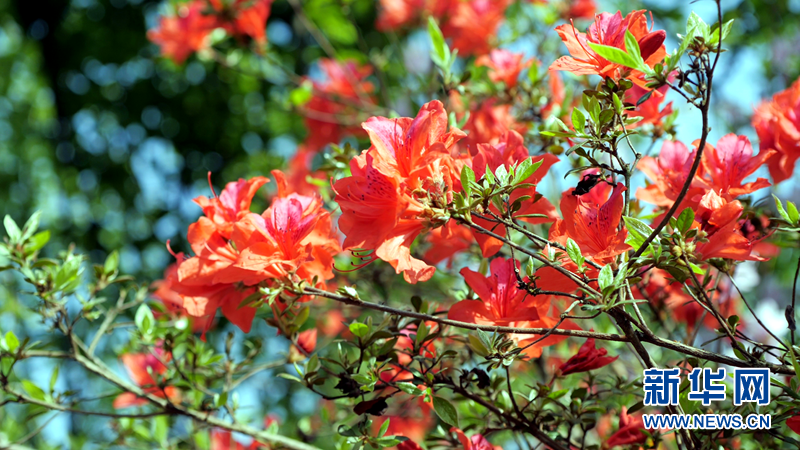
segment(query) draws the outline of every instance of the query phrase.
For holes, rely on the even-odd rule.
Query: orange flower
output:
[[[561,16],[567,19],[590,19],[594,18],[597,7],[594,0],[568,0],[568,9],[565,15]]]
[[[249,332],[251,324],[256,312],[255,308],[247,307],[239,308],[240,302],[257,291],[253,288],[248,287],[236,280],[228,281],[224,280],[225,272],[237,259],[237,252],[217,230],[215,224],[208,218],[202,217],[189,227],[188,240],[196,256],[184,260],[178,259],[178,276],[179,284],[173,288],[183,298],[183,306],[189,315],[196,317],[213,316],[216,310],[222,308],[223,315],[245,332]],[[256,284],[259,280],[251,280],[250,284]]]
[[[193,53],[207,47],[207,37],[217,25],[215,16],[203,14],[207,4],[201,0],[196,0],[180,7],[176,16],[161,16],[157,27],[146,32],[148,39],[159,46],[163,56],[170,58],[180,65]]]
[[[718,140],[716,149],[708,144],[703,153],[704,176],[698,180],[699,184],[706,188],[720,193],[724,198],[731,200],[742,195],[748,194],[771,185],[765,178],[758,178],[755,182],[744,183],[744,179],[753,173],[763,164],[777,152],[773,150],[762,151],[755,157],[748,137],[729,134]]]
[[[396,30],[406,25],[412,24],[418,21],[423,15],[430,15],[434,17],[440,17],[451,7],[454,0],[380,0],[379,14],[376,24],[376,28],[380,31],[384,32]]]
[[[298,334],[297,341],[297,345],[302,349],[305,354],[313,353],[316,347],[317,342],[318,330],[315,328],[313,328],[302,332]]]
[[[158,26],[147,33],[148,39],[160,46],[162,54],[180,64],[193,53],[208,47],[207,37],[215,28],[222,27],[230,34],[239,38],[248,36],[260,44],[266,44],[266,22],[269,16],[272,0],[237,0],[231,5],[223,5],[220,0],[209,0],[214,14],[206,14],[209,3],[205,0],[194,0],[180,7],[177,16],[165,16],[160,18]]]
[[[617,446],[622,446],[645,443],[647,439],[647,435],[643,431],[645,428],[641,415],[633,416],[628,415],[627,408],[623,406],[620,413],[619,425],[619,429],[607,439],[603,445],[604,450],[610,448]]]
[[[505,326],[527,328],[552,328],[559,321],[549,315],[552,298],[546,295],[531,296],[524,290],[519,289],[514,267],[519,268],[519,261],[509,259],[495,258],[490,264],[490,276],[484,276],[468,268],[461,269],[461,273],[469,286],[481,300],[463,300],[453,305],[448,313],[448,319],[481,325]],[[524,351],[529,357],[540,357],[543,348],[563,340],[564,336],[550,336]],[[517,334],[511,334],[510,336],[521,348],[541,336]],[[561,326],[565,328],[575,328],[572,324],[565,321]]]
[[[636,197],[651,204],[668,207],[672,205],[677,198],[685,182],[695,157],[695,150],[689,151],[683,143],[676,141],[664,141],[661,151],[657,158],[649,157],[642,158],[637,167],[655,183],[643,188],[639,188],[636,193]],[[694,182],[686,196],[684,202],[686,206],[698,204],[695,198],[703,195],[704,189]],[[696,180],[703,175],[703,166],[700,166],[696,175]]]
[[[183,305],[184,301],[180,293],[173,289],[179,284],[178,267],[178,263],[174,263],[167,267],[162,280],[155,281],[152,285],[155,289],[152,296],[162,302],[171,315],[178,317],[189,317],[193,332],[200,332],[207,331],[212,325],[213,317],[194,317],[188,314]],[[175,258],[182,261],[184,258],[183,254],[179,253]]]
[[[325,81],[313,81],[312,97],[302,108],[305,118],[305,124],[309,133],[305,143],[309,151],[317,152],[329,144],[338,144],[345,135],[362,133],[360,128],[342,125],[342,120],[356,113],[351,103],[357,103],[369,98],[374,89],[373,84],[365,80],[372,72],[371,66],[363,66],[353,61],[339,61],[322,58],[318,62],[319,67],[325,76]]]
[[[480,57],[475,62],[476,66],[484,66],[489,67],[489,77],[493,82],[498,83],[502,81],[508,89],[513,88],[516,84],[522,70],[528,68],[532,63],[531,59],[524,61],[524,55],[503,49],[495,49],[488,54]]]
[[[316,152],[304,144],[298,147],[295,154],[288,163],[287,171],[288,175],[285,180],[288,190],[297,194],[310,196],[319,193],[319,188],[310,181],[314,179],[319,180],[326,180],[326,174],[321,171],[311,172],[311,168]]]
[[[619,11],[615,14],[605,13],[598,14],[586,34],[576,31],[573,24],[567,24],[557,27],[556,31],[566,45],[571,56],[561,57],[550,66],[550,70],[568,71],[578,75],[598,75],[618,80],[632,69],[607,61],[590,48],[589,42],[614,47],[625,50],[625,31],[630,31],[639,44],[641,55],[647,65],[653,67],[664,59],[667,53],[663,44],[666,37],[665,30],[651,31],[648,27],[644,9],[629,13],[624,19]],[[640,72],[633,71],[630,77],[631,81],[644,87],[645,83]]]
[[[390,422],[386,434],[387,436],[391,435],[407,437],[409,440],[404,443],[409,443],[422,442],[430,429],[435,425],[435,421],[431,420],[432,406],[422,400],[422,396],[403,401],[396,413],[385,416]],[[373,431],[377,432],[383,423],[380,419],[373,421]],[[416,447],[410,444],[404,448],[401,445],[396,448],[401,449],[405,448],[410,450],[421,448],[417,445]]]
[[[160,375],[166,373],[167,368],[159,359],[156,355],[147,353],[140,353],[138,354],[125,354],[121,356],[122,362],[133,380],[145,393],[162,398],[168,398],[172,401],[179,401],[180,397],[180,392],[174,386],[159,387],[152,375]],[[117,396],[112,404],[115,409],[119,409],[145,405],[149,403],[145,398],[141,398],[130,392],[126,392]],[[158,349],[156,351],[162,359],[169,361],[171,355],[165,354]]]
[[[512,105],[506,104],[496,105],[496,99],[488,99],[479,104],[476,108],[470,110],[470,114],[468,119],[464,126],[464,130],[469,133],[466,139],[470,149],[470,153],[475,154],[478,144],[496,144],[501,140],[507,131],[512,130],[520,134],[525,134],[528,128],[525,124],[518,122],[512,113]]]
[[[229,182],[219,196],[211,198],[203,197],[198,197],[192,200],[201,207],[205,216],[215,225],[218,232],[225,238],[229,238],[233,229],[233,223],[249,213],[252,200],[259,188],[270,181],[259,175],[248,180],[240,179],[236,182]],[[211,173],[209,171],[209,185],[211,185],[210,178]]]
[[[327,337],[333,337],[337,335],[348,328],[345,324],[346,319],[342,312],[335,308],[327,311],[323,314],[321,314],[317,320],[316,326],[323,335]]]
[[[623,193],[626,189],[621,182],[612,188],[608,183],[600,182],[584,195],[576,195],[572,188],[563,193],[560,207],[563,219],[555,222],[549,231],[549,240],[565,246],[569,238],[577,243],[583,256],[600,264],[612,263],[616,256],[631,249],[625,242],[628,230],[619,227],[624,205]],[[575,282],[554,268],[547,266],[536,271],[537,287],[550,291],[569,293],[578,288]],[[574,272],[578,267],[564,255],[561,262],[564,268]],[[596,278],[598,271],[591,267],[586,274],[591,278]]]
[[[225,316],[244,331],[249,332],[256,308],[241,305],[242,301],[257,292],[255,286],[277,279],[295,278],[310,281],[317,279],[317,286],[324,287],[324,282],[332,278],[333,256],[342,251],[328,213],[322,209],[321,199],[317,196],[303,196],[289,192],[285,176],[279,171],[272,171],[278,182],[278,196],[262,215],[249,212],[249,201],[256,189],[265,179],[230,184],[219,198],[196,200],[212,218],[202,217],[189,227],[188,239],[196,256],[185,260],[179,260],[178,273],[179,284],[173,289],[182,297],[184,307],[189,314],[196,317],[212,315],[220,308]]]
[[[483,177],[487,168],[493,172],[503,164],[507,169],[529,157],[533,163],[542,163],[534,174],[522,182],[530,184],[538,184],[547,173],[551,166],[560,160],[555,155],[547,154],[531,157],[521,135],[514,131],[507,131],[501,138],[500,142],[494,145],[482,144],[477,145],[477,154],[473,157],[472,164],[477,179]],[[532,224],[538,224],[552,222],[560,218],[554,206],[546,199],[536,192],[536,187],[516,189],[510,196],[510,204],[525,195],[530,196],[530,200],[525,200],[516,214],[520,215],[539,214],[547,217],[537,218],[526,218],[520,219]],[[473,230],[475,237],[481,247],[484,257],[490,256],[498,252],[503,244],[497,239]],[[501,236],[505,235],[505,227],[476,217],[473,222]],[[493,205],[489,208],[498,214],[497,208]]]
[[[758,255],[766,258],[770,258],[779,255],[780,249],[777,245],[763,241],[774,233],[774,229],[770,229],[770,220],[766,215],[753,216],[739,220],[738,227],[738,232],[748,239],[753,245],[753,251]]]
[[[767,259],[753,254],[753,243],[746,237],[742,235],[739,226],[739,220],[743,211],[743,207],[739,201],[728,202],[714,191],[708,191],[701,199],[699,206],[695,212],[695,219],[694,228],[698,228],[706,233],[707,242],[696,244],[696,251],[703,259],[720,258],[737,260],[741,261],[746,260],[763,261]]]
[[[447,115],[441,102],[433,101],[423,106],[416,118],[391,119],[375,116],[362,125],[370,137],[372,146],[350,162],[352,176],[338,180],[334,185],[336,201],[343,211],[338,223],[346,238],[344,244],[345,249],[362,249],[368,251],[368,262],[380,259],[390,263],[410,283],[429,280],[436,269],[411,256],[410,247],[415,238],[424,231],[443,225],[446,220],[442,210],[451,200],[453,181],[459,174],[455,173],[450,152],[454,144],[465,135],[458,129],[447,130]]]
[[[407,440],[402,442],[397,445],[397,450],[423,450],[421,446],[413,441],[411,440]],[[390,422],[390,426],[391,428],[391,424]]]
[[[648,272],[644,277],[644,281],[640,285],[643,289],[640,295],[638,290],[634,292],[634,298],[646,298],[655,305],[663,304],[669,312],[671,318],[676,321],[687,325],[687,332],[691,333],[700,320],[705,316],[701,323],[710,329],[717,329],[720,325],[713,315],[705,314],[706,310],[694,300],[692,296],[685,291],[685,286],[693,284],[692,280],[680,282],[670,278],[668,273],[660,269],[655,269]],[[713,291],[711,299],[724,318],[737,313],[737,305],[735,299],[731,295],[731,288],[723,280],[718,284],[716,290],[712,289],[715,283],[713,278],[709,278],[708,283],[705,287],[706,291]]]
[[[430,265],[435,265],[449,258],[448,267],[452,267],[453,261],[453,256],[468,249],[475,242],[477,235],[474,235],[469,228],[451,220],[444,226],[431,230],[426,236],[426,241],[431,245],[424,253],[423,260]]]
[[[505,10],[510,4],[511,0],[467,0],[457,2],[448,11],[449,16],[442,26],[442,32],[445,38],[451,39],[451,47],[458,50],[459,55],[465,56],[487,54],[491,49],[489,40],[496,35],[497,29],[505,17]]]
[[[285,193],[279,189],[279,196],[262,215],[251,213],[235,224],[234,231],[231,239],[237,249],[241,249],[234,263],[221,275],[220,282],[234,282],[238,281],[249,284],[271,278],[287,278],[293,273],[301,279],[310,281],[317,277],[319,287],[324,287],[324,281],[333,278],[333,256],[341,251],[337,236],[332,228],[330,216],[322,207],[322,200],[317,196],[311,197]],[[284,178],[278,171],[273,171],[275,178]]]
[[[246,446],[235,440],[231,432],[227,430],[219,429],[214,429],[211,434],[210,450],[253,450],[263,448],[270,448],[259,444],[256,440],[252,441],[250,445]]]
[[[761,152],[772,149],[776,152],[767,161],[770,173],[774,183],[778,183],[791,177],[794,171],[796,162],[800,157],[800,79],[797,79],[789,88],[774,95],[770,101],[762,102],[755,110],[752,123],[759,137]]]
[[[574,240],[579,246],[583,255],[587,258],[601,264],[612,261],[616,256],[631,249],[625,242],[627,235],[627,229],[619,227],[625,200],[622,195],[626,189],[622,183],[618,183],[613,188],[605,182],[600,182],[585,195],[574,195],[572,188],[563,193],[560,207],[564,220],[559,220],[551,227],[549,239],[565,246],[568,238]]]
[[[272,0],[235,0],[231,5],[229,1],[223,4],[223,0],[209,0],[216,13],[222,27],[230,34],[237,37],[248,36],[261,45],[266,44],[266,23],[269,16]]]
[[[605,348],[597,349],[594,338],[590,338],[580,347],[579,351],[558,368],[562,375],[568,375],[573,373],[577,373],[589,371],[603,367],[617,360],[619,356],[613,357],[607,356],[607,351]]]
[[[502,450],[502,447],[492,445],[481,433],[477,433],[469,437],[460,429],[455,427],[451,427],[450,432],[455,434],[462,446],[461,450]]]

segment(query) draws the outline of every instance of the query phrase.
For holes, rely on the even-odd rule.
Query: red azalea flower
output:
[[[197,197],[193,201],[201,207],[205,216],[215,225],[218,232],[225,238],[230,238],[234,223],[250,212],[251,202],[256,193],[264,184],[268,183],[269,179],[261,176],[257,176],[248,180],[240,179],[236,182],[229,182],[219,196],[215,196],[211,198],[203,197]],[[210,184],[210,171],[209,173],[209,186]]]
[[[480,57],[475,61],[476,66],[485,66],[489,68],[489,78],[496,83],[503,81],[508,89],[513,88],[516,84],[522,70],[528,68],[532,64],[532,60],[524,60],[524,55],[519,53],[514,53],[504,49],[495,49],[488,54]]]
[[[415,238],[424,231],[443,225],[439,210],[450,203],[454,179],[458,179],[451,153],[454,144],[465,135],[460,129],[447,130],[447,115],[441,102],[433,101],[423,106],[416,118],[391,119],[375,116],[362,125],[370,137],[372,146],[351,161],[351,176],[338,180],[334,185],[336,201],[343,211],[338,223],[345,237],[344,248],[368,250],[367,263],[379,259],[389,262],[410,283],[429,280],[436,269],[411,256],[410,247]]]
[[[441,17],[452,7],[454,2],[460,0],[379,0],[379,14],[376,23],[376,28],[380,31],[384,32],[396,30],[410,24],[417,22],[423,17],[429,15],[435,17]]]
[[[607,351],[605,348],[597,349],[595,343],[595,339],[590,338],[581,346],[578,352],[558,368],[562,375],[568,375],[574,373],[585,372],[603,367],[617,360],[619,356],[613,357],[607,356]]]
[[[204,14],[207,4],[201,0],[197,0],[179,7],[177,16],[160,16],[157,27],[147,31],[147,39],[160,46],[161,54],[179,64],[183,63],[191,54],[205,48],[207,44],[207,37],[217,25],[217,19],[212,15]]]
[[[561,57],[550,66],[550,70],[559,70],[568,71],[578,75],[598,75],[618,80],[629,71],[631,81],[644,87],[645,83],[642,74],[620,65],[607,61],[590,48],[589,42],[618,48],[625,50],[624,42],[626,31],[630,31],[639,44],[641,55],[647,65],[653,67],[664,59],[667,53],[663,44],[667,33],[663,30],[654,31],[648,30],[647,21],[644,10],[630,12],[624,19],[619,11],[615,14],[603,13],[596,16],[594,22],[585,33],[578,32],[571,23],[555,28],[571,55]]]
[[[519,268],[519,262],[510,259],[494,258],[490,264],[490,273],[487,277],[466,267],[460,271],[467,284],[481,300],[463,300],[453,305],[448,312],[449,319],[482,325],[490,325],[529,328],[552,328],[559,321],[550,315],[552,297],[545,295],[529,296],[525,290],[519,289],[514,267]],[[541,356],[542,348],[560,342],[565,336],[550,336],[524,351],[529,357]],[[521,347],[541,337],[511,333],[510,337]],[[564,328],[576,328],[571,322],[565,321],[560,325]]]
[[[333,278],[333,256],[341,251],[337,235],[332,227],[330,216],[322,207],[322,200],[317,196],[304,196],[289,192],[282,172],[273,171],[273,175],[279,180],[277,197],[269,208],[261,215],[249,212],[249,199],[265,179],[231,183],[219,198],[196,200],[210,216],[201,218],[189,227],[188,239],[196,256],[178,262],[178,283],[173,289],[183,298],[183,306],[190,315],[198,317],[212,315],[220,308],[225,316],[244,331],[248,333],[257,309],[241,305],[242,301],[256,292],[255,286],[270,279],[282,279],[292,276],[309,281],[316,280],[319,287],[324,287],[325,281]]]
[[[318,330],[317,328],[313,328],[299,333],[297,337],[297,345],[303,350],[305,354],[309,354],[313,353],[316,347],[317,342]]]
[[[179,285],[178,263],[173,263],[165,270],[163,279],[153,282],[152,286],[155,290],[152,295],[156,299],[160,300],[170,314],[179,317],[185,317],[189,319],[193,333],[206,331],[211,328],[214,318],[210,316],[200,317],[196,317],[189,315],[184,307],[184,302],[180,293],[174,290],[175,286]],[[178,253],[175,258],[180,261],[184,259],[183,253]]]
[[[697,243],[696,252],[705,260],[716,258],[732,259],[742,261],[746,260],[763,261],[767,259],[753,254],[753,242],[741,234],[738,221],[744,209],[739,201],[728,202],[713,191],[708,191],[701,199],[699,206],[695,212],[695,222],[692,228],[698,228],[706,233],[707,242]]]
[[[318,152],[329,144],[338,144],[345,135],[354,134],[363,134],[363,130],[356,126],[342,124],[343,120],[357,113],[353,105],[363,102],[372,102],[371,96],[375,86],[365,79],[373,72],[371,66],[361,65],[353,61],[339,61],[322,58],[317,62],[325,77],[324,81],[314,81],[311,99],[301,108],[305,118],[305,125],[309,133],[305,143],[308,150],[312,152]]]
[[[796,433],[800,434],[800,415],[796,415],[787,419],[786,423],[789,428]]]
[[[470,110],[470,114],[464,126],[464,131],[469,132],[465,140],[469,147],[470,153],[475,154],[478,144],[497,144],[510,129],[520,134],[525,134],[528,128],[525,124],[518,122],[512,113],[512,105],[508,104],[497,105],[495,99],[488,99],[479,104],[476,108]]]
[[[451,40],[451,47],[458,50],[459,55],[465,56],[486,54],[492,49],[488,41],[496,35],[497,29],[505,17],[505,10],[511,4],[511,0],[466,0],[456,2],[448,11],[448,17],[441,28],[444,37]]]
[[[565,14],[561,16],[566,19],[593,19],[597,8],[596,4],[594,0],[568,0],[568,8]]]
[[[762,102],[755,110],[752,123],[759,137],[761,152],[772,150],[776,152],[768,159],[767,164],[774,183],[778,183],[791,177],[794,171],[796,162],[800,157],[800,79],[797,79],[789,88],[774,95],[770,101]]]
[[[272,0],[236,0],[231,4],[223,4],[223,0],[208,0],[215,11],[221,26],[230,34],[237,37],[248,36],[261,45],[266,44],[266,23],[270,13]]]
[[[620,413],[619,426],[619,430],[609,437],[602,447],[608,449],[617,446],[622,446],[645,443],[647,439],[647,435],[643,432],[644,428],[643,418],[639,415],[635,417],[627,415],[627,407],[623,406]]]
[[[705,169],[702,177],[698,179],[698,184],[721,195],[728,200],[732,200],[742,195],[748,194],[771,185],[765,178],[759,178],[752,182],[744,183],[744,179],[753,173],[777,152],[773,150],[762,150],[757,156],[753,156],[753,150],[748,137],[729,134],[718,140],[716,148],[706,144],[702,160]]]
[[[125,354],[120,357],[133,381],[146,393],[163,398],[168,398],[172,401],[180,401],[180,393],[178,389],[172,386],[159,387],[153,375],[160,375],[166,373],[167,368],[158,358],[168,361],[172,358],[168,353],[164,353],[160,349],[156,349],[158,356],[148,353]],[[119,395],[114,399],[113,408],[118,409],[145,405],[149,403],[147,399],[138,397],[137,395],[131,392],[126,392]]]
[[[574,190],[570,188],[562,194],[561,209],[563,220],[557,220],[550,231],[550,240],[566,245],[568,237],[578,244],[584,256],[602,264],[609,262],[618,255],[632,249],[629,245],[624,243],[628,233],[625,228],[619,229],[624,203],[624,199],[622,195],[626,189],[622,183],[617,183],[613,188],[605,182],[600,182],[585,195],[575,195]]]
[[[462,446],[462,450],[502,450],[502,447],[492,445],[481,433],[477,433],[468,438],[460,428],[452,427],[450,432],[455,434]]]
[[[689,151],[685,145],[678,141],[664,141],[659,157],[643,157],[636,167],[654,182],[645,188],[639,188],[636,193],[636,197],[653,205],[668,207],[672,205],[677,198],[685,182],[695,158],[696,150]],[[704,166],[700,165],[694,181],[683,202],[683,206],[695,206],[706,190],[699,183],[699,178],[704,175]]]

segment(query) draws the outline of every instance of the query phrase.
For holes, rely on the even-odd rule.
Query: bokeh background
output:
[[[241,51],[229,50],[221,61],[196,55],[180,66],[158,57],[157,47],[146,40],[146,31],[165,7],[164,2],[141,0],[0,0],[0,213],[22,222],[37,209],[43,211],[42,227],[52,230],[52,240],[46,251],[53,254],[73,243],[94,262],[102,262],[110,251],[119,250],[121,271],[145,281],[157,279],[172,259],[165,244],[169,239],[174,249],[185,249],[184,230],[201,212],[191,199],[208,193],[207,172],[216,188],[235,178],[265,175],[291,157],[307,132],[290,104],[291,74],[322,76],[312,62],[326,54],[296,19],[287,1],[275,1],[267,27],[271,64]],[[711,143],[730,131],[747,135],[757,142],[749,121],[755,104],[787,86],[800,76],[800,0],[721,1],[726,19],[736,19],[715,83]],[[375,32],[376,6],[372,0],[304,0],[305,9],[343,56],[368,57],[363,46],[383,48],[392,37],[404,49],[406,69],[422,77],[429,71],[427,34],[422,31],[398,38]],[[771,327],[784,329],[783,312],[797,249],[758,267],[744,264],[739,271],[740,286],[758,299],[756,309]],[[713,24],[716,8],[713,1],[681,2],[664,0],[651,2],[599,1],[599,11],[652,9],[658,27],[668,30],[667,49],[675,48],[675,34],[685,27],[685,19],[692,9]],[[16,301],[19,286],[11,276],[0,272],[0,329],[41,326],[30,322],[23,302]],[[284,418],[295,408],[314,409],[314,400],[277,389],[264,408],[281,407]],[[682,112],[678,120],[679,136],[686,143],[698,138],[698,116],[675,98]],[[43,438],[52,444],[64,446],[81,419],[63,417]],[[773,191],[786,200],[800,200],[796,172],[795,179],[758,193],[755,201],[767,201]],[[544,193],[555,201],[564,184],[557,165]],[[504,46],[531,53],[533,44],[523,37]],[[400,113],[410,113],[411,104],[392,105]],[[50,368],[29,366],[31,373],[41,370],[48,379]],[[11,420],[0,411],[0,420]]]

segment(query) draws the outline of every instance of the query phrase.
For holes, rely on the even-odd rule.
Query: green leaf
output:
[[[778,197],[773,194],[773,197],[775,201],[777,210],[780,216],[787,222],[793,225],[793,221],[791,219],[791,218],[785,209],[781,201]]]
[[[25,252],[30,254],[39,250],[45,246],[49,242],[50,236],[50,230],[44,230],[28,238],[27,242],[24,247]]]
[[[433,402],[434,410],[441,420],[450,425],[458,428],[458,416],[456,408],[446,399],[439,397],[433,397]]]
[[[610,46],[588,42],[588,45],[599,55],[610,62],[628,67],[632,69],[642,69],[639,66],[639,62],[632,56],[621,49]]]
[[[411,383],[407,382],[398,382],[394,385],[404,392],[408,394],[417,396],[421,394],[422,392],[417,386]]]
[[[44,401],[46,397],[46,395],[44,391],[29,380],[22,380],[22,385],[24,390],[33,398],[37,400]]]
[[[612,269],[610,265],[605,265],[599,272],[598,280],[598,284],[601,291],[610,286],[614,284],[614,278]]]
[[[8,237],[11,242],[18,242],[21,236],[21,231],[14,220],[7,214],[4,218],[4,224]]]
[[[440,28],[433,17],[429,15],[428,26],[428,30],[431,40],[432,45],[431,52],[431,57],[434,63],[441,68],[445,68],[448,66],[450,57],[450,50],[446,43]]]
[[[54,368],[53,373],[52,371],[49,387],[51,395],[54,391],[56,385],[59,373],[59,367],[57,364]]]
[[[687,30],[694,30],[694,36],[702,36],[707,42],[710,37],[710,30],[709,25],[705,23],[699,15],[692,11],[687,21]]]
[[[352,334],[360,338],[362,338],[369,333],[369,327],[365,324],[357,322],[353,322],[355,323],[350,324],[349,329]]]
[[[690,228],[694,220],[695,214],[692,208],[685,208],[681,213],[677,219],[676,228],[684,235]]]
[[[105,261],[104,266],[104,274],[110,275],[116,272],[118,268],[119,260],[119,253],[114,249],[108,256]]]
[[[582,267],[585,260],[581,253],[580,247],[575,241],[568,237],[566,245],[566,251],[568,256],[579,268]]]
[[[653,232],[652,228],[642,221],[632,217],[622,216],[628,230],[628,236],[626,239],[626,243],[638,250],[644,243],[649,235]]]
[[[572,115],[571,117],[573,126],[576,133],[584,133],[586,117],[580,109],[576,107],[577,108],[573,108]]]
[[[37,231],[39,226],[41,215],[41,211],[39,210],[34,212],[31,216],[26,222],[23,228],[21,239],[23,241],[27,240],[30,237]]]
[[[721,28],[717,26],[712,33],[709,40],[709,44],[716,44],[722,41],[724,41],[730,32],[734,19],[730,19],[730,20],[724,23]],[[720,28],[722,31],[722,35],[720,40]]]
[[[796,226],[800,220],[800,214],[795,204],[791,201],[787,201],[786,209],[791,223]]]
[[[293,106],[302,106],[309,102],[313,95],[313,85],[310,80],[306,80],[297,87],[289,93],[289,99]]]
[[[10,353],[14,353],[19,347],[19,341],[13,332],[14,331],[8,331],[5,335],[5,347]]]
[[[463,192],[465,193],[465,197],[468,198],[471,196],[472,188],[471,183],[475,182],[475,173],[470,167],[465,165],[462,169],[460,176]]]
[[[790,346],[790,353],[791,361],[797,377],[800,378],[800,363],[798,363],[798,359],[797,358],[796,353],[794,350],[794,346]]]
[[[532,158],[527,158],[520,163],[515,172],[515,183],[519,183],[523,182],[532,176],[539,168],[542,164],[543,160],[533,162]]]
[[[423,322],[421,322],[417,330],[415,341],[417,347],[420,347],[425,340],[428,335],[428,329],[427,325]]]
[[[650,69],[645,63],[641,55],[641,51],[638,43],[634,35],[629,31],[631,30],[626,30],[625,35],[625,40],[626,52],[635,60],[637,64],[636,68],[646,72]]]
[[[151,309],[150,309],[148,305],[143,303],[137,310],[135,316],[135,323],[138,329],[145,335],[149,335],[153,332],[155,324],[155,319]]]
[[[488,348],[483,341],[483,340],[474,334],[469,334],[468,337],[469,347],[477,354],[484,357],[488,356],[490,352]]]
[[[386,433],[388,429],[390,423],[390,419],[388,417],[383,423],[378,433],[378,437],[383,437]]]

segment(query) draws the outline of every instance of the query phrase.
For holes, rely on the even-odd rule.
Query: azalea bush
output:
[[[800,80],[756,106],[751,120],[758,139],[711,128],[715,76],[726,69],[726,38],[738,23],[718,15],[704,19],[692,12],[682,33],[669,37],[647,10],[601,12],[591,0],[531,4],[527,1],[417,0],[345,1],[334,9],[296,0],[195,0],[166,3],[147,37],[159,48],[161,69],[178,71],[191,60],[232,69],[259,80],[279,75],[292,84],[276,101],[303,120],[302,142],[284,167],[215,185],[209,172],[207,193],[194,199],[199,217],[185,231],[186,245],[164,242],[175,260],[155,283],[121,274],[118,251],[95,265],[74,248],[48,252],[49,233],[36,214],[21,223],[6,215],[0,257],[45,333],[29,337],[4,329],[0,346],[0,404],[8,411],[0,445],[19,449],[61,414],[102,427],[78,445],[127,448],[445,449],[796,448],[800,445],[800,342],[795,343],[800,221],[796,200],[766,196],[778,183],[792,183],[800,150]],[[770,404],[734,401],[732,378],[720,379],[727,396],[712,404],[692,398],[694,369],[768,369]],[[783,308],[767,323],[758,302],[737,285],[737,271],[778,260],[790,262],[793,271]],[[293,61],[272,51],[266,30],[274,7],[290,8],[297,23],[320,48],[311,74],[296,73]],[[710,414],[771,414],[770,429],[657,429],[645,427],[642,414]],[[682,377],[673,401],[659,407],[646,398],[647,370],[672,369]],[[362,35],[357,25],[326,27],[326,15],[342,19],[361,9],[376,10],[375,33]],[[288,412],[259,407],[265,395],[313,405]],[[362,51],[343,52],[336,33],[353,33]],[[19,369],[41,359],[53,362],[44,378]],[[401,42],[421,39],[429,51],[408,55]],[[25,434],[12,424],[36,418],[42,425]],[[64,389],[63,372],[78,374],[86,382]],[[683,111],[699,120],[680,121]]]

